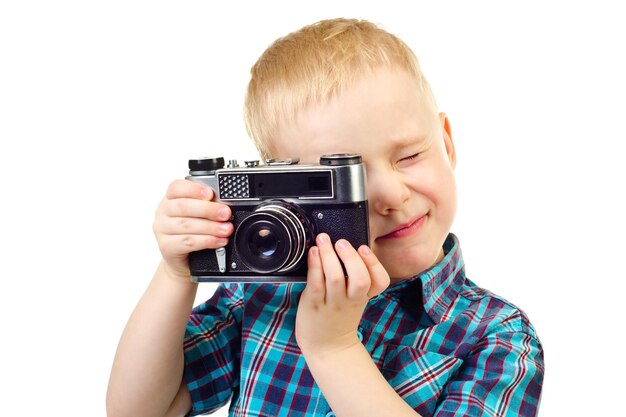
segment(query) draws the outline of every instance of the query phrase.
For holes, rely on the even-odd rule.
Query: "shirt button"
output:
[[[334,417],[336,416],[334,412],[331,411],[327,413],[325,417]]]
[[[357,330],[357,336],[360,342],[361,341],[363,340],[363,336],[360,330]]]

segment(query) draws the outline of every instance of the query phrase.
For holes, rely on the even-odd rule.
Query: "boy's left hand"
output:
[[[377,258],[366,245],[362,245],[357,252],[345,239],[338,240],[334,248],[327,234],[322,233],[316,237],[317,246],[312,247],[308,254],[308,264],[307,283],[299,302],[296,319],[296,340],[304,355],[323,355],[345,349],[360,343],[357,334],[357,329],[368,301],[382,292],[389,286],[390,280],[389,275]],[[348,277],[346,278],[339,259],[344,263]]]

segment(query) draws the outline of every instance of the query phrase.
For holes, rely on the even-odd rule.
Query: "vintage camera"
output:
[[[314,243],[315,236],[322,232],[327,233],[333,242],[341,238],[346,239],[356,248],[363,244],[369,245],[368,214],[364,167],[360,156],[355,154],[332,154],[322,156],[318,164],[299,164],[299,159],[267,160],[264,165],[257,161],[245,161],[245,167],[239,167],[237,160],[230,160],[225,168],[224,158],[206,158],[189,160],[190,173],[185,179],[206,184],[216,192],[216,200],[231,207],[234,230],[226,247],[190,252],[189,261],[192,278],[194,282],[306,282],[307,264],[307,252]]]

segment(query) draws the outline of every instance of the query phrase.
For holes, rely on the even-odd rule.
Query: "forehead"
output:
[[[324,153],[351,152],[373,155],[380,152],[386,152],[392,148],[406,146],[429,136],[435,126],[436,110],[421,93],[417,80],[405,71],[383,69],[364,76],[343,92],[323,103],[311,105],[298,112],[294,118],[280,123],[278,133],[272,142],[276,157],[299,156],[303,162],[314,162]]]

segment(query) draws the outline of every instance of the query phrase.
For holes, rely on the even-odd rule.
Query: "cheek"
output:
[[[413,172],[407,176],[407,183],[412,190],[426,197],[433,202],[439,204],[451,201],[451,199],[456,200],[456,183],[452,169],[439,161],[431,161],[428,165],[424,164]]]
[[[451,225],[456,213],[457,201],[456,181],[452,169],[448,166],[439,166],[438,168],[420,172],[409,179],[412,192],[416,195],[415,200],[424,199],[427,206],[422,208],[431,209],[433,214],[442,224]]]
[[[441,175],[437,185],[438,189],[437,197],[438,201],[436,202],[442,224],[448,232],[452,224],[456,215],[457,203],[457,199],[456,182],[452,171],[450,170]]]

